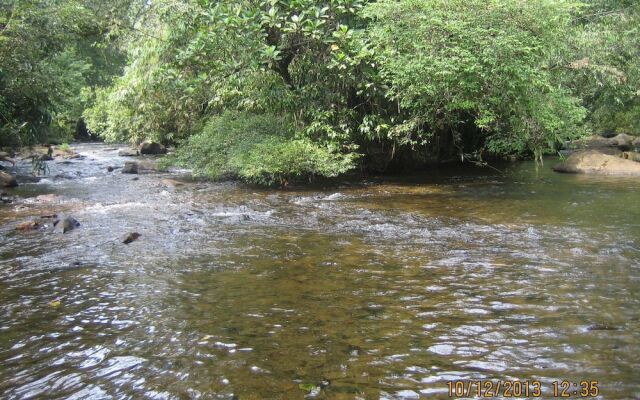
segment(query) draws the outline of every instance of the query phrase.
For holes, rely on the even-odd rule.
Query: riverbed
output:
[[[186,171],[151,172],[133,175],[107,171],[107,166],[120,166],[130,158],[119,157],[117,146],[84,143],[73,148],[86,159],[51,163],[48,177],[4,192],[16,197],[13,203],[0,206],[0,398],[148,399],[377,399],[450,398],[447,382],[459,380],[540,380],[544,396],[549,399],[554,381],[598,380],[599,399],[635,399],[640,391],[640,180],[628,178],[600,178],[552,173],[550,159],[541,169],[528,162],[501,165],[497,168],[434,168],[419,174],[340,181],[315,187],[268,190],[237,184],[191,181]],[[74,216],[82,225],[69,233],[15,231],[18,223],[52,213]],[[130,232],[139,232],[140,238],[127,246],[121,241]]]

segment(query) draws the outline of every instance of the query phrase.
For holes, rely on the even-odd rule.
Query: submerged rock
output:
[[[18,186],[18,184],[16,178],[12,175],[6,172],[2,171],[0,171],[0,187],[14,187]]]
[[[17,179],[19,184],[28,183],[36,183],[42,180],[42,177],[30,175],[20,175],[16,176],[16,180]]]
[[[616,176],[640,176],[640,163],[618,157],[605,154],[592,150],[579,152],[572,155],[565,161],[553,167],[555,172]]]
[[[71,231],[79,227],[80,223],[74,218],[70,216],[68,216],[61,220],[54,222],[54,227],[55,231],[63,233],[63,234]]]
[[[166,154],[167,150],[165,146],[157,142],[145,141],[140,145],[139,150],[141,154],[146,155],[153,155]]]
[[[128,162],[125,162],[124,166],[122,170],[122,173],[131,174],[138,174],[139,167],[137,162],[133,162],[132,161]]]

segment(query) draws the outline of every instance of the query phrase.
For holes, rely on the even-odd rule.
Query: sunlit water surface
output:
[[[492,170],[436,170],[415,176],[339,183],[326,188],[263,190],[237,184],[191,183],[177,187],[164,185],[160,179],[181,173],[128,175],[106,171],[106,166],[123,164],[115,149],[104,145],[83,145],[76,148],[88,158],[68,164],[51,163],[49,178],[8,192],[23,199],[0,207],[0,398],[302,399],[306,396],[331,399],[448,398],[447,381],[465,379],[539,379],[548,398],[553,380],[598,380],[602,399],[634,399],[640,391],[640,180],[599,178],[553,174],[548,164],[538,172],[532,163],[506,165],[501,175]],[[67,212],[78,218],[82,227],[67,234],[15,232],[16,225],[29,217]],[[138,241],[124,246],[121,239],[133,230],[143,234]]]

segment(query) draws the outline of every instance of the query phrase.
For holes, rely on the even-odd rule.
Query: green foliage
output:
[[[539,153],[553,149],[555,144],[577,135],[577,127],[584,115],[577,98],[572,97],[569,89],[556,82],[550,65],[565,43],[563,35],[571,21],[571,4],[563,1],[535,0],[526,2],[515,0],[404,0],[373,2],[365,11],[374,21],[369,30],[383,77],[390,83],[389,95],[403,111],[404,125],[396,126],[396,132],[406,135],[406,142],[419,144],[427,142],[435,135],[450,132],[454,143],[462,151],[461,135],[464,129],[482,137],[488,150],[500,154],[525,151]]]
[[[290,180],[339,175],[359,164],[375,170],[409,162],[477,158],[489,153],[500,156],[516,153],[540,157],[568,139],[604,130],[640,133],[640,74],[638,37],[640,22],[640,3],[633,0],[255,0],[109,0],[7,0],[0,5],[0,144],[24,145],[55,136],[66,140],[81,115],[89,129],[108,141],[137,143],[147,139],[168,143],[183,143],[176,160],[188,166],[195,164],[196,172],[217,179],[230,176],[261,184],[282,184]]]
[[[219,180],[234,177],[243,179],[248,182],[266,185],[286,185],[289,181],[302,178],[311,179],[317,176],[334,177],[347,171],[353,167],[355,159],[353,155],[344,155],[336,153],[325,147],[304,138],[294,138],[292,134],[292,123],[285,118],[272,115],[261,115],[242,113],[226,113],[208,121],[202,132],[192,136],[178,150],[173,161],[180,165],[194,169],[195,174]]]
[[[0,145],[17,146],[30,145],[40,141],[47,141],[48,137],[69,139],[74,132],[77,122],[87,104],[87,97],[83,95],[92,85],[109,83],[107,76],[117,72],[115,65],[119,61],[116,50],[100,48],[103,21],[97,13],[101,8],[100,2],[75,0],[5,0],[0,5],[0,115]]]
[[[353,145],[351,136],[357,115],[352,110],[357,100],[354,95],[362,81],[358,69],[366,52],[359,55],[363,42],[355,38],[348,24],[355,24],[358,20],[355,13],[363,7],[362,0],[341,0],[328,3],[316,1],[265,1],[252,3],[235,1],[207,2],[188,2],[172,9],[173,1],[155,1],[153,11],[158,25],[147,31],[154,36],[131,45],[128,50],[130,61],[123,76],[110,88],[102,93],[98,92],[95,106],[84,114],[90,128],[101,133],[107,140],[118,141],[126,137],[136,142],[146,138],[164,141],[171,141],[187,137],[200,129],[201,121],[226,110],[285,113],[292,117],[301,131],[313,124],[314,139],[340,147]]]
[[[354,166],[355,154],[344,155],[335,153],[328,149],[308,139],[291,139],[283,140],[278,137],[268,137],[257,143],[245,152],[237,153],[238,157],[233,160],[232,164],[238,176],[249,182],[267,185],[279,184],[284,186],[292,179],[306,178],[310,181],[316,177],[335,177],[352,169]]]
[[[70,152],[71,150],[71,148],[69,144],[68,143],[64,143],[58,147],[60,151],[65,152]]]
[[[46,175],[49,173],[49,168],[47,162],[43,159],[42,155],[36,154],[31,157],[31,161],[32,173],[33,176]]]
[[[633,0],[586,0],[584,6],[578,14],[574,28],[568,38],[570,49],[566,57],[563,80],[575,88],[580,94],[589,112],[587,120],[591,129],[598,133],[607,132],[630,133],[640,136],[640,40],[640,2]]]
[[[82,60],[78,59],[72,46],[67,46],[70,35],[65,27],[72,31],[75,25],[69,16],[76,4],[71,2],[63,7],[52,1],[17,1],[13,0],[0,4],[0,58],[2,62],[0,69],[0,143],[4,145],[18,145],[34,143],[50,132],[52,121],[54,126],[65,125],[66,111],[74,107],[72,97],[69,92],[84,85],[83,73],[88,65]],[[57,13],[52,11],[59,8]]]

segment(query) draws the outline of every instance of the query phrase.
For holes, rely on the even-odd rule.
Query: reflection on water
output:
[[[124,161],[100,144],[80,147],[89,159],[68,165],[51,166],[54,173],[78,176],[73,179],[58,178],[17,189],[32,199],[0,207],[0,393],[7,398],[141,398],[302,399],[313,386],[311,397],[332,399],[448,397],[446,381],[462,379],[540,379],[548,390],[555,379],[598,379],[603,399],[630,399],[639,392],[640,344],[640,182],[628,179],[597,179],[553,174],[546,168],[537,173],[531,163],[508,166],[504,176],[488,170],[438,171],[422,176],[344,184],[326,189],[266,191],[233,184],[188,183],[180,188],[163,185],[158,174],[140,175],[139,180],[104,168]],[[67,235],[44,233],[17,234],[14,226],[25,218],[53,212],[71,212],[83,226]],[[126,232],[141,232],[141,239],[127,246],[119,243]],[[57,193],[60,197],[35,200],[42,193]]]

